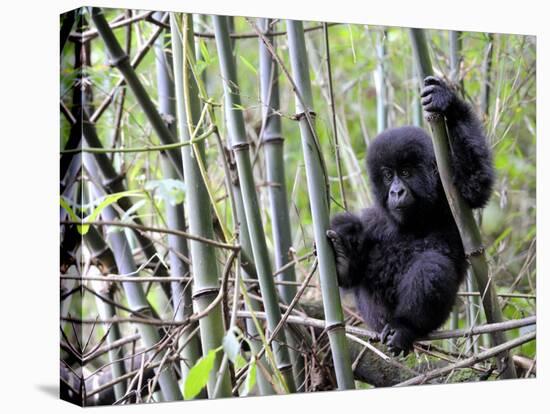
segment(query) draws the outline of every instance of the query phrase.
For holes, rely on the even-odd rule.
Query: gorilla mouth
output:
[[[390,202],[388,206],[391,210],[396,210],[394,211],[402,212],[407,210],[411,207],[413,203],[409,201],[405,200],[399,203],[392,203]]]

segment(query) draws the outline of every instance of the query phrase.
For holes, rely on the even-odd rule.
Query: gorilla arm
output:
[[[441,79],[430,76],[424,80],[424,87],[421,93],[421,102],[428,115],[438,113],[443,114],[446,118],[451,144],[451,153],[453,172],[453,181],[459,191],[471,208],[480,208],[486,204],[491,195],[494,178],[494,170],[490,151],[487,145],[485,136],[480,122],[470,106],[456,95],[452,88]]]

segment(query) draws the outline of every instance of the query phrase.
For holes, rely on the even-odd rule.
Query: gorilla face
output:
[[[432,145],[429,137],[422,129],[414,127],[403,127],[386,130],[376,137],[369,149],[367,164],[373,187],[374,195],[379,205],[387,211],[392,218],[401,224],[414,224],[414,220],[422,218],[428,214],[436,204],[441,194],[439,177],[435,165],[435,158]]]
[[[386,205],[390,214],[400,222],[404,219],[408,210],[414,205],[415,199],[413,194],[409,187],[407,181],[411,176],[411,169],[406,167],[402,167],[396,170],[388,167],[382,167],[382,174],[385,185],[387,189],[386,193],[387,193]]]

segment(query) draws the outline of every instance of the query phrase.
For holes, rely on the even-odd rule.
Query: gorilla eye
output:
[[[408,169],[404,168],[400,170],[400,175],[403,177],[409,177],[410,175],[410,171]]]
[[[388,181],[392,179],[393,178],[393,174],[391,170],[385,168],[385,169],[382,170],[382,172],[384,179]]]

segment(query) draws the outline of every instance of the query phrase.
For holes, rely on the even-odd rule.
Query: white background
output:
[[[77,408],[57,399],[58,365],[58,204],[59,116],[58,95],[59,13],[81,5],[88,5],[195,12],[215,14],[280,17],[299,19],[414,27],[531,34],[537,35],[537,117],[538,259],[537,380],[530,380],[373,390],[196,402],[158,404],[115,408],[119,412],[230,412],[243,411],[308,413],[327,412],[340,414],[409,412],[442,413],[489,410],[500,413],[517,412],[540,412],[549,408],[543,403],[549,401],[548,360],[548,284],[544,282],[548,274],[548,215],[549,151],[547,142],[550,80],[548,12],[542,0],[503,1],[462,0],[450,2],[421,0],[379,1],[339,0],[321,4],[320,0],[278,0],[270,2],[255,0],[158,0],[90,1],[86,4],[67,0],[36,2],[25,0],[9,0],[2,3],[0,17],[1,42],[0,79],[0,186],[0,259],[0,307],[0,411],[7,412],[37,410],[41,412],[76,412]],[[98,408],[103,412],[114,408]]]

